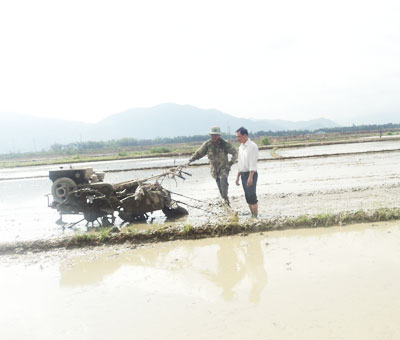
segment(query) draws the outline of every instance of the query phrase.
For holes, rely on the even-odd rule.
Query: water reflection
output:
[[[232,300],[234,296],[234,288],[243,278],[245,274],[245,264],[240,259],[239,255],[240,250],[238,247],[240,240],[237,239],[230,244],[226,242],[220,242],[218,251],[217,252],[217,256],[218,264],[216,273],[209,269],[203,270],[202,273],[205,277],[211,281],[218,287],[222,289],[222,297],[226,300]]]
[[[221,296],[227,301],[233,300],[235,296],[234,290],[241,282],[245,277],[250,283],[249,301],[256,303],[260,301],[260,295],[267,282],[267,277],[264,266],[264,257],[259,239],[252,237],[244,241],[240,238],[227,239],[219,243],[219,249],[217,253],[217,258],[218,262],[217,271],[213,272],[209,269],[202,271],[203,275],[217,286],[222,289]]]
[[[261,248],[261,241],[256,239],[250,239],[249,244],[247,248],[246,259],[246,267],[251,284],[252,282],[251,289],[249,295],[249,301],[256,303],[260,301],[260,296],[263,290],[267,283],[267,275],[265,270],[264,259],[264,255]]]
[[[159,244],[121,253],[112,252],[100,253],[91,257],[83,256],[75,258],[70,262],[61,263],[60,270],[61,274],[60,281],[60,286],[78,286],[99,284],[108,277],[118,276],[124,267],[129,269],[124,271],[124,281],[135,277],[135,282],[151,279],[158,282],[157,275],[161,272],[168,276],[173,274],[180,281],[178,285],[184,285],[189,291],[193,285],[199,285],[204,289],[214,291],[226,301],[232,301],[243,293],[249,301],[255,303],[259,303],[261,294],[267,283],[267,276],[264,263],[264,254],[261,247],[261,237],[253,235],[246,238],[236,237],[177,242],[166,245]],[[196,277],[194,282],[188,281],[187,277]]]

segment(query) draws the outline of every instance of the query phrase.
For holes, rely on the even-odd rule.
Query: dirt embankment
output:
[[[215,237],[239,234],[246,235],[249,233],[300,228],[306,228],[325,227],[367,222],[375,222],[395,220],[400,219],[400,208],[388,209],[387,207],[375,210],[369,211],[344,212],[336,214],[322,214],[310,216],[304,215],[293,218],[279,218],[268,220],[251,219],[243,223],[239,223],[236,215],[231,215],[224,220],[214,224],[206,224],[198,226],[186,225],[166,226],[159,228],[155,228],[144,231],[137,231],[132,228],[125,228],[121,230],[115,227],[111,228],[103,228],[96,232],[79,234],[69,237],[51,240],[42,240],[19,242],[4,244],[0,244],[0,254],[10,254],[15,253],[20,254],[30,252],[38,252],[47,251],[60,248],[72,248],[94,246],[98,246],[106,244],[120,244],[127,243],[138,244],[176,240],[191,239],[199,239],[209,237]]]

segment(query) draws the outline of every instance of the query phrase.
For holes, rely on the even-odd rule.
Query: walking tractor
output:
[[[60,218],[57,222],[62,223],[62,215],[67,214],[78,214],[83,215],[83,219],[75,223],[85,220],[93,225],[95,221],[104,226],[115,224],[115,212],[124,222],[146,221],[149,213],[160,210],[169,218],[176,217],[189,214],[186,209],[178,205],[178,202],[171,198],[171,192],[161,186],[161,182],[166,178],[177,178],[185,179],[183,175],[190,175],[182,170],[182,167],[173,167],[158,175],[143,179],[132,180],[114,184],[104,182],[105,172],[96,172],[91,168],[81,168],[59,169],[49,171],[49,178],[53,182],[51,190],[52,202],[48,198],[48,205],[59,212]]]

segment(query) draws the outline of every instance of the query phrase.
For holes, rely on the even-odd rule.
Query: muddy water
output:
[[[351,144],[340,144],[320,146],[315,146],[295,148],[279,149],[275,152],[279,155],[285,157],[290,157],[294,156],[299,157],[314,155],[345,153],[365,152],[370,151],[391,150],[395,150],[400,149],[400,140],[384,140],[386,141],[374,142],[368,142]]]
[[[400,152],[385,152],[377,154],[346,155],[335,157],[327,157],[266,162],[259,162],[259,180],[257,184],[260,218],[273,218],[281,216],[295,216],[303,214],[332,213],[349,210],[374,209],[381,207],[399,207],[400,185]],[[85,223],[80,223],[73,229],[65,229],[54,223],[59,217],[57,212],[47,207],[46,194],[50,193],[51,181],[46,178],[32,178],[21,180],[0,180],[0,242],[58,237],[72,234],[76,230],[86,230]],[[186,180],[166,180],[162,184],[172,192],[203,201],[203,203],[173,194],[173,198],[201,209],[188,207],[189,216],[180,222],[195,224],[210,220],[214,222],[222,212],[216,205],[219,200],[218,190],[214,180],[210,177],[208,165],[188,168],[192,176],[187,176]],[[229,191],[233,208],[238,212],[241,219],[249,218],[249,212],[243,196],[242,188],[234,184],[237,169],[234,165],[229,178],[230,184]],[[108,182],[114,183],[136,178],[143,178],[161,173],[158,169],[107,173],[106,178]],[[153,213],[154,223],[165,223],[165,216],[160,212]],[[63,219],[67,222],[77,222],[81,216],[67,216]],[[123,222],[117,219],[118,224]]]
[[[280,149],[276,152],[283,157],[294,156],[300,157],[305,156],[338,153],[348,153],[372,151],[400,149],[400,140],[391,140],[389,139],[384,141],[349,144],[326,145],[295,148]],[[132,169],[160,167],[164,167],[180,165],[184,165],[190,156],[183,156],[181,157],[161,157],[108,161],[90,162],[74,163],[72,167],[91,167],[96,171],[114,171]],[[72,165],[68,163],[56,165],[47,165],[0,169],[0,180],[30,178],[47,177],[49,171],[58,168],[68,168]],[[259,155],[260,159],[269,159],[273,158],[270,153],[270,150],[260,150]],[[195,163],[204,164],[208,162],[207,156]]]
[[[180,157],[176,158],[171,158],[156,157],[152,158],[147,158],[126,160],[106,161],[74,163],[73,168],[86,167],[91,167],[96,171],[113,171],[131,169],[157,167],[162,167],[179,165],[183,165],[188,157],[184,158]],[[36,177],[48,177],[49,170],[53,170],[59,168],[70,168],[71,164],[61,164],[57,165],[48,165],[13,168],[0,169],[0,180],[9,179],[14,179]]]
[[[216,238],[194,241],[183,241],[129,249],[125,247],[0,257],[0,339],[6,339],[202,339],[302,339],[306,340],[355,339],[400,339],[400,296],[397,291],[400,284],[400,226],[397,222],[391,224],[359,225],[349,227],[264,233],[245,237]]]
[[[369,154],[310,159],[302,159],[282,161],[275,164],[260,164],[261,174],[259,178],[258,191],[260,195],[260,211],[263,216],[296,216],[302,214],[335,213],[341,211],[350,211],[376,209],[383,207],[399,207],[400,183],[400,152],[384,152],[377,154]],[[239,196],[234,201],[234,207],[240,211],[243,207],[243,199]]]

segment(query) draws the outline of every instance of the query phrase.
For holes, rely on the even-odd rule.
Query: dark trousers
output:
[[[229,203],[228,194],[228,185],[229,187],[227,176],[223,175],[224,176],[217,177],[216,182],[218,186],[219,191],[222,198]]]
[[[253,178],[253,185],[249,187],[247,187],[247,183],[250,173],[251,172],[241,172],[240,174],[243,188],[245,193],[246,202],[249,204],[255,204],[258,202],[256,192],[256,188],[258,176],[257,172],[254,173]]]

